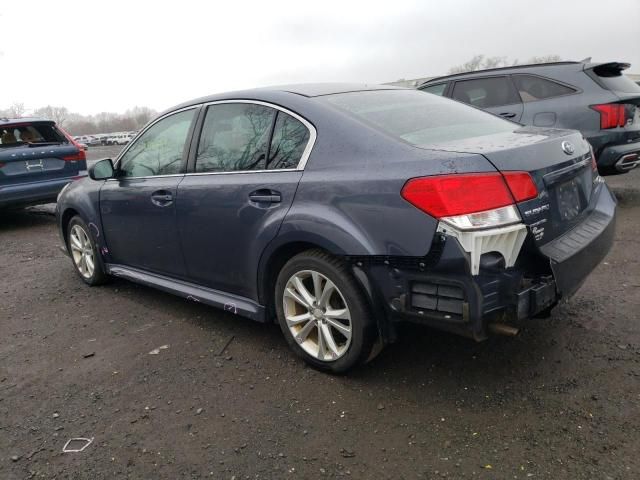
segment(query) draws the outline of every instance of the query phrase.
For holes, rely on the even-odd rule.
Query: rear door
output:
[[[302,168],[315,138],[315,130],[308,122],[295,114],[273,106],[244,101],[240,102],[220,102],[208,106],[202,121],[201,133],[196,145],[192,146],[191,171],[178,186],[177,218],[188,276],[191,280],[214,289],[257,300],[257,270],[260,257],[266,246],[275,236],[293,200],[302,172]]]
[[[189,140],[198,108],[190,108],[163,117],[144,131],[119,158],[116,167],[116,178],[105,181],[100,192],[100,210],[105,239],[113,263],[135,267],[173,277],[185,277],[185,269],[180,248],[175,216],[175,209],[178,185],[183,178],[188,150]]]
[[[580,92],[574,87],[539,75],[527,74],[513,74],[512,78],[524,105],[524,110],[521,119],[521,123],[540,127],[577,128],[579,124],[579,112],[584,110],[584,105],[573,95]]]
[[[495,114],[512,121],[519,122],[523,112],[523,106],[519,96],[511,79],[507,74],[500,76],[496,76],[463,80],[459,80],[454,83],[451,95],[451,98],[482,109]]]
[[[57,128],[53,122],[27,122],[23,123],[0,124],[0,186],[9,186],[49,180],[69,178],[78,175],[81,170],[86,170],[85,155]]]

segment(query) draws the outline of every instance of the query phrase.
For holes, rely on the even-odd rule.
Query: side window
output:
[[[267,152],[271,130],[276,113],[274,109],[260,105],[244,103],[214,104],[208,108],[199,142],[195,168],[196,172],[215,172],[257,170],[265,169]]]
[[[524,103],[575,93],[576,90],[548,79],[532,75],[518,74],[513,76],[516,87]]]
[[[121,177],[134,177],[175,174],[180,173],[185,145],[190,126],[193,119],[195,110],[191,109],[171,115],[157,122],[142,134],[127,151],[120,160],[119,172]]]
[[[503,76],[459,81],[455,83],[453,94],[453,98],[462,102],[481,108],[488,108],[512,104],[521,102],[512,83],[508,77]]]
[[[425,92],[430,93],[441,96],[443,96],[447,86],[447,83],[442,83],[440,84],[432,85],[419,89]]]
[[[265,169],[283,169],[296,168],[303,154],[309,140],[309,130],[304,124],[295,118],[283,112],[278,112],[269,151],[269,158]]]

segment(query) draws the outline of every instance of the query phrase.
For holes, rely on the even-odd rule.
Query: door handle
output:
[[[173,197],[170,191],[164,190],[159,190],[151,194],[151,202],[157,206],[162,207],[170,205],[173,201]]]
[[[281,193],[273,190],[266,189],[262,189],[253,192],[249,194],[249,200],[253,202],[260,203],[277,203],[281,202]]]
[[[502,112],[504,113],[500,113],[499,115],[505,118],[514,118],[516,115],[516,113],[508,112]]]

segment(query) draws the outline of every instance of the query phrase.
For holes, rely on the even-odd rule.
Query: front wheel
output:
[[[75,268],[76,272],[84,282],[91,286],[101,284],[107,279],[98,260],[98,251],[95,243],[85,222],[78,216],[74,216],[70,221],[67,230],[67,243],[69,252]]]
[[[377,330],[367,299],[343,262],[338,259],[319,250],[310,250],[294,257],[285,264],[278,277],[275,290],[278,321],[288,343],[294,351],[313,367],[334,373],[343,373],[358,364],[364,363],[368,359],[377,340]]]

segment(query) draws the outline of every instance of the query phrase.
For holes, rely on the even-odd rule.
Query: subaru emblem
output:
[[[566,141],[563,141],[561,145],[562,149],[563,150],[565,154],[570,155],[574,154],[575,150],[575,149],[574,145],[570,142]]]

